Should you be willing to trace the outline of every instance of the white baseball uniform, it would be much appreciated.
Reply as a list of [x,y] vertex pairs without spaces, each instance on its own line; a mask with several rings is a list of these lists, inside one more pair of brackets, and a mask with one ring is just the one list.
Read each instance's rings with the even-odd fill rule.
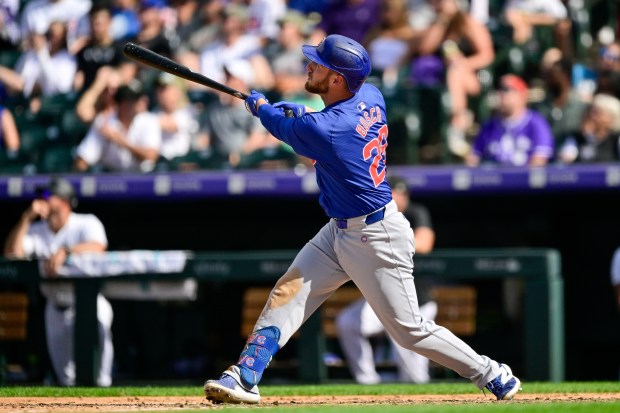
[[[43,282],[40,289],[47,300],[45,311],[46,332],[48,349],[51,361],[59,383],[64,386],[70,386],[75,385],[75,370],[73,341],[75,312],[72,283],[52,282]],[[70,248],[81,243],[94,242],[107,246],[107,239],[104,227],[100,220],[92,214],[78,214],[72,212],[66,224],[55,234],[45,221],[34,222],[29,228],[28,232],[24,238],[23,245],[26,257],[42,259],[49,257],[61,248]],[[112,382],[113,344],[112,345],[111,326],[113,317],[112,306],[100,293],[97,304],[101,355],[100,366],[97,382],[98,386],[110,386]]]

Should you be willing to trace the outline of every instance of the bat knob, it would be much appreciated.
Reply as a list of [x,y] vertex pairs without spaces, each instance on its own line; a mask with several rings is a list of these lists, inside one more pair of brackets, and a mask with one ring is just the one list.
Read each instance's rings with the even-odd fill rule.
[[289,118],[295,117],[294,112],[292,109],[286,109],[285,112],[285,116]]

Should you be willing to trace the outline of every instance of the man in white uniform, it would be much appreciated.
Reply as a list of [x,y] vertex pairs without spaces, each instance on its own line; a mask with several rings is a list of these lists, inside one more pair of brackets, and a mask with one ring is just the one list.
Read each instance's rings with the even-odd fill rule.
[[[24,213],[7,238],[4,253],[8,258],[25,259],[45,259],[43,269],[46,277],[53,278],[58,277],[58,271],[70,254],[104,252],[107,247],[107,239],[104,227],[99,219],[91,214],[79,214],[72,211],[78,204],[73,187],[67,180],[57,178],[38,190],[39,195]],[[73,345],[75,310],[72,285],[68,283],[43,282],[40,289],[46,298],[45,320],[48,350],[54,370],[60,385],[67,386],[75,386],[75,369]],[[100,293],[98,297],[98,317],[101,353],[100,368],[97,382],[98,386],[110,386],[113,355],[111,328],[113,315],[111,305]]]

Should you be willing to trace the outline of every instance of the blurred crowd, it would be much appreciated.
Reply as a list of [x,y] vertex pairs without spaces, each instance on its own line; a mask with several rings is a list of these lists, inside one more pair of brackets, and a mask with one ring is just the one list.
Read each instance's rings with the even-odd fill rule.
[[300,45],[317,43],[328,34],[339,33],[361,42],[369,51],[373,68],[369,81],[381,88],[386,99],[390,131],[391,164],[459,164],[544,165],[550,163],[601,162],[620,161],[620,42],[616,34],[615,1],[608,1],[607,20],[593,33],[590,12],[580,0],[3,0],[0,5],[0,173],[109,172],[189,171],[201,169],[312,168],[311,160],[303,159],[267,132],[245,108],[241,100],[142,65],[122,55],[124,45],[131,41],[240,91],[260,90],[273,102],[284,99],[322,110],[321,100],[305,91],[306,66]]

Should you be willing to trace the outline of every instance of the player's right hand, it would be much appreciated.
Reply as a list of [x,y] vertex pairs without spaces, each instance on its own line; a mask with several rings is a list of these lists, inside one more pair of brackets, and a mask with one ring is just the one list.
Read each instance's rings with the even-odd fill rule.
[[292,102],[284,101],[274,103],[272,107],[281,109],[285,114],[288,109],[293,112],[294,117],[301,117],[306,113],[306,109],[305,105],[299,104]]
[[35,199],[31,205],[25,213],[30,221],[32,221],[38,218],[47,219],[49,212],[49,205],[46,200],[39,199]]

